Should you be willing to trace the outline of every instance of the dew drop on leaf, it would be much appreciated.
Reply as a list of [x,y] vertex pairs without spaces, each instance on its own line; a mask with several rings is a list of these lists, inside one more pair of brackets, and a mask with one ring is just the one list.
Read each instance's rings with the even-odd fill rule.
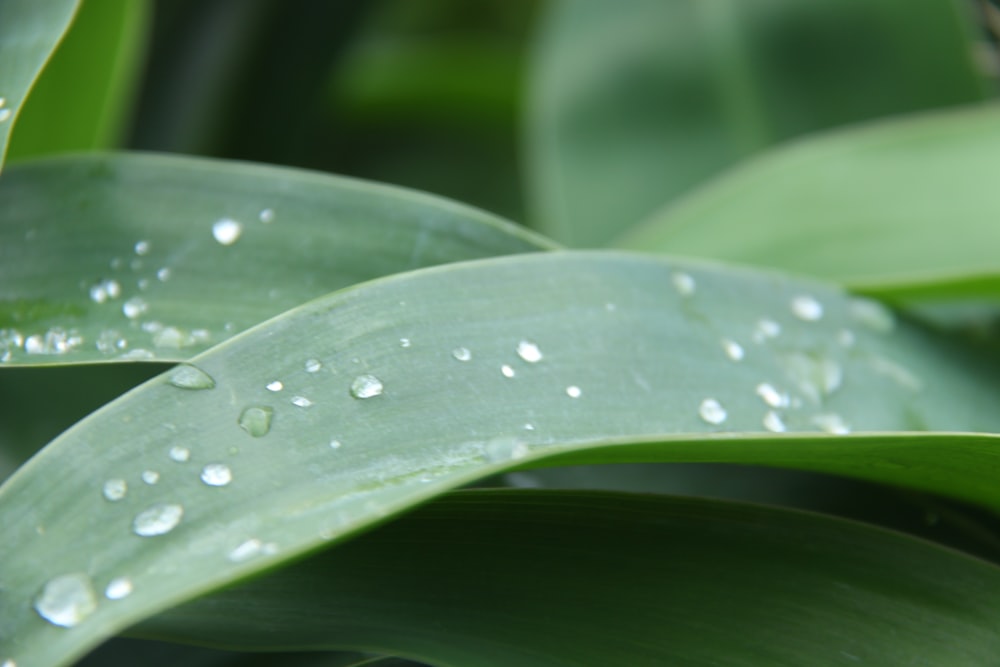
[[471,351],[467,348],[463,347],[459,347],[452,350],[452,356],[457,360],[463,362],[470,361],[472,357]]
[[42,590],[34,600],[34,608],[40,616],[54,625],[67,628],[74,627],[97,609],[97,600],[89,577],[82,573],[72,573],[53,578],[46,583]]
[[284,387],[283,383],[279,380],[275,380],[270,382],[266,386],[266,390],[273,392],[278,392],[282,391]]
[[210,389],[216,386],[213,378],[204,371],[190,364],[181,364],[174,369],[169,376],[169,383],[177,388],[196,390]]
[[693,277],[686,273],[682,272],[676,272],[672,274],[671,279],[674,287],[678,294],[685,297],[690,296],[696,291],[696,283]]
[[702,420],[709,424],[716,425],[720,424],[726,420],[727,416],[726,411],[718,400],[711,398],[706,398],[701,402],[698,412]]
[[309,398],[302,396],[296,396],[291,399],[291,403],[297,407],[306,408],[310,407],[315,404]]
[[721,342],[723,349],[728,358],[734,361],[741,361],[744,356],[744,348],[736,342],[728,339],[723,339]]
[[190,457],[190,450],[184,447],[179,446],[175,446],[170,449],[168,454],[171,459],[176,462],[187,462]]
[[384,390],[383,384],[375,375],[365,374],[355,378],[351,385],[350,390],[351,396],[357,399],[365,399],[375,397],[381,395]]
[[768,411],[763,419],[763,426],[769,431],[776,433],[786,432],[786,427],[779,414],[772,410],[773,411]]
[[128,487],[125,479],[108,479],[103,486],[102,493],[105,499],[112,502],[116,502],[123,499],[126,496]]
[[274,209],[266,208],[260,211],[258,215],[258,219],[263,223],[268,224],[274,221],[275,216]]
[[313,358],[309,359],[305,362],[305,368],[306,372],[310,373],[314,373],[319,372],[322,368],[322,362],[318,359]]
[[822,304],[814,298],[810,296],[801,295],[793,298],[790,305],[794,315],[801,320],[806,321],[817,321],[822,318],[824,310]]
[[133,532],[137,535],[145,537],[163,535],[174,529],[180,522],[183,516],[183,506],[176,504],[159,503],[139,513],[133,520]]
[[501,366],[501,373],[508,378],[512,378],[516,375],[514,370],[511,366],[504,364],[506,365]]
[[141,478],[143,482],[149,485],[154,485],[158,483],[160,475],[157,471],[150,470],[146,470],[141,474]]
[[151,245],[150,241],[146,240],[139,240],[134,246],[134,251],[136,255],[143,256],[147,255],[151,249]]
[[254,437],[261,437],[265,435],[269,432],[273,415],[273,409],[265,406],[252,406],[243,410],[238,421],[240,427],[249,434]]
[[212,231],[213,236],[218,243],[227,246],[234,244],[240,237],[244,228],[241,223],[235,220],[228,218],[221,218],[213,224]]
[[144,314],[148,311],[149,307],[146,301],[139,297],[133,297],[124,302],[122,306],[122,311],[125,316],[130,319],[135,319]]
[[200,478],[206,485],[219,487],[228,485],[232,480],[232,473],[229,467],[221,463],[212,463],[203,467]]
[[105,590],[104,596],[110,600],[119,600],[125,598],[133,592],[133,585],[130,579],[123,577],[119,577],[110,581]]
[[582,391],[580,387],[575,385],[569,385],[565,390],[566,394],[571,398],[578,398],[582,395]]
[[518,343],[516,350],[519,357],[526,362],[531,363],[536,363],[542,360],[543,355],[536,343],[527,340],[523,340]]
[[783,407],[787,407],[790,398],[787,395],[780,392],[770,384],[765,382],[757,385],[756,390],[756,394],[769,406],[773,408]]

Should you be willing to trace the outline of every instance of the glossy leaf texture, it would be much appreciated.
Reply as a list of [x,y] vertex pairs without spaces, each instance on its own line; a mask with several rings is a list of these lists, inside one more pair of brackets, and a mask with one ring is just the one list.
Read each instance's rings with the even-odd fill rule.
[[5,0],[0,6],[0,99],[4,100],[0,107],[0,169],[7,150],[11,130],[31,87],[67,30],[79,5],[79,0],[54,0],[42,2],[35,0]]
[[813,131],[887,115],[984,100],[988,95],[985,79],[972,61],[972,41],[966,2],[915,3],[904,0],[833,0],[808,2],[764,0],[631,0],[623,5],[595,0],[564,0],[554,3],[537,39],[527,112],[527,163],[532,217],[542,231],[572,246],[604,245],[634,224],[728,166],[772,144]]
[[72,151],[116,148],[123,137],[139,74],[144,62],[145,43],[150,21],[151,6],[149,0],[84,0],[71,28],[43,72],[26,103],[10,145],[8,160],[13,161],[41,155]]
[[180,361],[274,315],[328,292],[383,275],[440,263],[552,248],[551,243],[487,213],[413,191],[298,170],[187,158],[137,154],[108,154],[42,160],[12,168],[0,184],[0,362],[11,364],[73,363],[124,360]]
[[914,300],[997,295],[1000,260],[993,249],[1000,243],[1000,228],[994,223],[1000,197],[991,177],[1000,166],[1000,106],[985,105],[885,122],[806,139],[751,161],[666,209],[621,241],[624,247],[756,264],[831,279],[885,298]]
[[166,612],[138,628],[137,634],[247,649],[350,647],[390,649],[435,665],[480,665],[484,667],[571,665],[816,665],[988,664],[1000,649],[995,600],[1000,591],[1000,571],[993,565],[917,540],[859,524],[810,514],[716,501],[594,492],[476,491],[449,495],[354,541],[253,581]]
[[[457,486],[516,467],[553,463],[656,461],[726,461],[820,470],[916,487],[1000,508],[995,478],[1000,467],[996,436],[954,432],[997,432],[996,365],[991,359],[952,346],[900,321],[874,302],[847,296],[834,287],[775,274],[624,254],[557,252],[453,264],[378,280],[313,301],[231,339],[114,401],[64,433],[0,487],[0,544],[17,546],[17,553],[0,558],[2,653],[29,664],[63,663],[140,619],[352,534]],[[46,590],[67,586],[95,603],[72,609],[70,628],[56,626]],[[131,595],[97,601],[103,590],[119,597],[126,577]],[[886,433],[927,429],[941,434]]]

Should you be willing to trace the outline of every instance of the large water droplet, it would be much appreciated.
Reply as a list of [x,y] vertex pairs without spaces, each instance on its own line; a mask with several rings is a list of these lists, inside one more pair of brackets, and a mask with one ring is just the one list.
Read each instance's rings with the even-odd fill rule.
[[526,362],[531,363],[536,363],[543,359],[543,355],[538,346],[534,342],[527,340],[523,340],[518,343],[516,350],[519,357]]
[[261,437],[265,435],[269,432],[273,415],[273,409],[265,406],[252,406],[243,410],[239,418],[238,422],[241,428],[254,437]]
[[266,390],[273,392],[278,392],[282,391],[284,387],[283,383],[279,380],[275,380],[270,382],[266,386]]
[[116,502],[123,499],[126,496],[128,487],[127,482],[123,479],[109,479],[104,483],[102,491],[104,498],[112,502]]
[[181,364],[174,369],[171,373],[168,380],[171,385],[184,389],[198,390],[211,389],[216,385],[214,379],[204,371],[190,364]]
[[464,362],[471,360],[472,356],[471,351],[467,348],[463,347],[459,347],[452,350],[452,355],[456,360]]
[[793,314],[798,318],[804,321],[816,321],[822,318],[823,314],[823,307],[821,303],[811,296],[801,295],[793,298],[790,304]]
[[763,419],[763,426],[769,431],[777,433],[786,432],[786,427],[779,414],[774,411],[768,411]]
[[717,425],[723,423],[727,417],[727,413],[719,401],[713,398],[706,398],[701,403],[699,407],[699,415],[707,424]]
[[130,579],[126,577],[119,577],[110,581],[105,590],[105,597],[111,600],[119,600],[125,598],[133,592],[133,585]]
[[183,506],[176,504],[159,503],[136,515],[133,522],[133,532],[140,536],[156,536],[168,533],[180,523],[183,515]]
[[127,300],[122,306],[122,311],[125,316],[130,319],[135,319],[147,312],[149,307],[146,301],[139,297],[134,297]]
[[682,272],[676,272],[672,274],[671,279],[674,287],[678,294],[685,297],[690,296],[696,291],[696,283],[693,277],[686,273]]
[[222,218],[214,223],[212,229],[212,234],[216,241],[223,245],[229,246],[235,243],[240,237],[244,228],[241,223],[232,219],[226,218]]
[[69,628],[77,625],[97,609],[97,599],[89,577],[82,573],[73,573],[56,577],[48,581],[34,601],[34,610],[47,621],[57,626]]
[[365,399],[378,396],[382,394],[384,390],[382,382],[374,375],[364,374],[355,378],[350,388],[350,393],[354,398],[361,399]]
[[175,446],[170,449],[168,454],[171,459],[176,462],[187,462],[190,458],[190,450],[181,446]]
[[227,486],[232,480],[232,473],[229,467],[221,463],[212,463],[203,467],[200,477],[205,484],[211,486]]

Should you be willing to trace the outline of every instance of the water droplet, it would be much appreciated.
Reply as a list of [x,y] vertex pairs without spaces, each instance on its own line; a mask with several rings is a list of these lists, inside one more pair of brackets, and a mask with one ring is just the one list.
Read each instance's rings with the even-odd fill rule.
[[127,300],[122,307],[122,311],[125,316],[130,319],[135,319],[149,311],[149,305],[140,297],[134,297]]
[[187,462],[190,458],[190,450],[184,447],[179,446],[175,446],[170,449],[168,454],[171,459],[176,462]]
[[709,424],[716,425],[723,423],[727,417],[727,412],[718,400],[711,398],[707,398],[702,401],[699,407],[699,415],[703,421]]
[[342,443],[338,440],[334,439],[330,441],[329,446],[332,449],[338,449],[342,447]]
[[535,430],[535,426],[531,423],[527,423],[523,425],[524,430],[533,431]]
[[258,219],[263,223],[268,224],[274,221],[275,215],[273,209],[265,208],[260,211],[258,215]]
[[310,373],[314,373],[319,372],[322,368],[322,364],[320,360],[314,358],[312,359],[308,359],[305,363],[305,368],[306,372]]
[[537,363],[544,357],[538,346],[533,342],[527,340],[523,340],[518,343],[516,350],[519,357],[526,362],[531,363]]
[[257,555],[262,551],[263,543],[258,538],[252,538],[245,541],[230,551],[227,556],[228,560],[236,563],[245,561]]
[[133,592],[133,585],[130,579],[126,577],[119,577],[110,581],[105,590],[105,597],[111,600],[119,600],[125,598]]
[[796,317],[804,321],[817,321],[823,317],[823,307],[821,303],[811,296],[801,295],[794,297],[791,301],[790,306],[793,313]]
[[227,246],[234,244],[240,237],[244,228],[241,223],[232,219],[226,218],[221,218],[213,224],[212,231],[213,236],[218,243]]
[[171,270],[166,267],[159,269],[156,274],[157,279],[161,282],[165,282],[169,280],[171,276]]
[[678,294],[685,297],[690,296],[696,291],[696,283],[693,277],[686,273],[682,272],[673,272],[671,279],[674,287]]
[[151,249],[151,245],[150,241],[146,240],[140,240],[135,244],[134,249],[135,254],[140,256],[144,256],[148,254]]
[[824,431],[833,434],[843,435],[851,432],[850,428],[840,415],[831,413],[815,415],[812,419],[812,422]]
[[0,662],[0,667],[17,667],[17,666],[16,662],[12,659],[6,659],[2,661],[4,662]]
[[741,361],[744,357],[744,350],[742,346],[734,341],[727,339],[722,339],[721,344],[726,355],[733,361]]
[[789,396],[780,392],[769,383],[764,382],[757,385],[756,390],[757,395],[769,406],[774,408],[785,407],[789,406]]
[[12,115],[12,111],[9,109],[0,109],[0,123],[8,121]]
[[90,287],[89,292],[90,299],[96,303],[103,303],[110,299],[117,299],[121,294],[121,285],[115,280],[106,279]]
[[245,409],[241,414],[238,421],[240,427],[253,437],[261,437],[265,435],[269,432],[273,415],[273,409],[265,406],[253,406]]
[[149,280],[144,278],[137,281],[137,286],[140,291],[145,291],[149,288],[150,284]]
[[181,364],[174,369],[169,376],[168,381],[173,386],[184,389],[197,390],[211,389],[216,386],[213,378],[204,371],[190,364]]
[[43,618],[54,625],[67,628],[74,627],[97,609],[97,600],[89,577],[82,573],[73,573],[56,577],[48,581],[34,601],[34,609]]
[[232,480],[232,473],[229,467],[221,463],[214,463],[204,466],[201,472],[200,478],[206,485],[219,487],[228,485]]
[[178,504],[159,503],[141,512],[133,520],[133,532],[140,536],[156,536],[168,533],[179,524],[183,516],[183,507]]
[[521,459],[528,455],[530,451],[526,443],[513,437],[505,436],[501,436],[490,440],[486,443],[485,452],[488,459],[493,462],[502,462]]
[[763,343],[768,339],[777,337],[781,332],[781,326],[776,322],[766,318],[758,320],[753,336],[754,343]]
[[365,374],[355,378],[350,388],[350,393],[354,398],[361,399],[365,399],[381,395],[384,389],[382,383],[375,375]]
[[273,392],[279,392],[283,390],[284,386],[282,382],[278,380],[270,381],[266,386],[266,390]]
[[784,423],[780,416],[774,411],[768,411],[763,419],[763,426],[769,431],[776,433],[785,432],[786,428]]
[[306,408],[310,407],[315,404],[311,400],[306,397],[302,396],[296,396],[291,399],[291,403],[298,407]]
[[128,487],[125,479],[108,479],[103,486],[102,492],[105,499],[112,502],[116,502],[123,499],[126,496]]
[[571,385],[566,388],[565,392],[568,396],[572,398],[579,398],[582,394],[581,388],[575,385]]
[[505,377],[509,378],[513,378],[515,375],[515,370],[510,366],[505,364],[501,366],[501,372]]
[[407,348],[411,347],[411,343],[412,344],[410,339],[405,337],[399,339],[399,343],[401,348]]
[[136,348],[120,356],[121,359],[130,360],[151,360],[155,358],[154,354],[148,350],[140,348]]
[[149,485],[155,485],[159,480],[160,474],[156,471],[150,470],[146,470],[141,474],[141,478],[143,482]]
[[850,304],[849,311],[854,320],[876,332],[885,334],[891,332],[895,326],[895,318],[892,312],[887,307],[876,301],[864,298],[854,298]]
[[471,351],[467,348],[459,347],[452,350],[452,355],[456,360],[464,362],[471,360],[472,356]]
[[0,108],[4,107],[6,104],[6,98],[1,96],[0,97]]

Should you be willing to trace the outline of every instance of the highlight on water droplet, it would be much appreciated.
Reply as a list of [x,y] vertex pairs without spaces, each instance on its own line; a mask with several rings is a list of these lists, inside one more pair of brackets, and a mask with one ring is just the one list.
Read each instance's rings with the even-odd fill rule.
[[403,337],[399,339],[399,343],[401,348],[407,348],[411,347],[412,341],[408,338]]
[[213,236],[218,243],[227,246],[234,244],[241,236],[243,229],[243,225],[238,221],[228,218],[223,218],[216,221],[212,227],[212,232]]
[[826,413],[813,416],[812,423],[824,431],[828,433],[839,435],[844,435],[848,434],[852,431],[849,426],[840,415],[833,413]]
[[336,439],[332,439],[329,443],[329,447],[334,450],[339,449],[342,447],[342,442]]
[[171,276],[171,271],[168,267],[163,267],[158,270],[156,274],[157,280],[161,282],[165,282],[169,280]]
[[781,327],[779,323],[767,318],[762,318],[757,323],[753,335],[754,342],[759,344],[767,341],[768,339],[777,337],[781,332]]
[[178,504],[159,503],[137,514],[133,521],[133,532],[137,535],[145,537],[166,534],[175,528],[180,522],[183,516],[183,507]]
[[9,109],[0,109],[0,123],[6,122],[10,119],[12,115],[12,111]]
[[351,396],[358,399],[365,399],[378,396],[382,394],[384,390],[383,384],[376,376],[369,374],[365,374],[356,377],[352,383],[350,389]]
[[302,396],[296,396],[291,399],[291,403],[297,407],[306,408],[310,407],[315,404],[309,398]]
[[259,221],[263,223],[268,224],[274,221],[275,215],[273,209],[269,208],[264,208],[259,212],[258,217]]
[[777,433],[786,432],[786,427],[782,419],[778,413],[772,410],[767,412],[763,419],[763,424],[766,429],[771,432]]
[[141,256],[145,256],[150,252],[151,248],[151,242],[147,240],[141,240],[136,242],[134,246],[134,251],[136,255]]
[[232,480],[232,474],[231,470],[227,465],[220,463],[212,463],[204,466],[201,472],[200,478],[206,485],[219,487],[228,485]]
[[270,429],[273,416],[273,408],[265,406],[251,406],[243,410],[239,418],[238,423],[241,428],[253,437],[261,437],[267,434]]
[[759,383],[755,390],[757,395],[769,406],[774,408],[787,407],[790,399],[788,395],[780,392],[772,385],[766,382]]
[[283,383],[279,380],[275,380],[266,384],[266,389],[271,392],[278,392],[283,391],[284,387]]
[[501,372],[505,377],[510,378],[515,377],[515,370],[509,365],[505,364],[501,366]]
[[123,303],[122,307],[122,311],[125,316],[130,319],[135,319],[149,311],[148,303],[140,297],[132,297]]
[[744,348],[738,343],[729,339],[722,339],[721,344],[727,357],[734,361],[741,361],[744,356]]
[[524,361],[530,363],[536,363],[542,360],[543,355],[538,345],[531,341],[527,340],[521,340],[518,344],[516,350],[519,357]]
[[176,462],[187,462],[190,458],[190,449],[180,446],[174,446],[169,450],[168,455],[170,459]]
[[263,544],[258,538],[252,538],[243,542],[231,550],[227,555],[227,559],[233,562],[243,562],[259,554],[262,550]]
[[306,372],[310,373],[314,373],[319,372],[322,368],[322,362],[318,359],[313,358],[306,360],[304,368]]
[[582,390],[579,386],[573,385],[569,385],[565,390],[566,394],[571,398],[579,398],[582,394]]
[[97,599],[90,579],[85,573],[72,573],[56,577],[48,581],[33,602],[34,609],[42,618],[54,625],[67,628],[74,627],[95,611],[97,607]]
[[469,361],[473,358],[471,352],[468,348],[463,347],[459,347],[452,350],[452,355],[456,360],[464,362]]
[[197,367],[190,364],[180,364],[172,371],[168,377],[168,382],[172,385],[179,388],[193,390],[200,390],[215,388],[215,381],[209,374]]
[[121,294],[121,286],[117,281],[110,279],[105,279],[90,287],[89,292],[90,299],[96,303],[103,303],[111,299],[117,299]]
[[824,310],[822,304],[813,297],[805,295],[800,295],[793,298],[790,303],[791,310],[796,317],[804,321],[817,321],[822,318]]
[[700,403],[698,411],[700,418],[707,423],[713,425],[718,425],[724,422],[727,417],[727,412],[718,400],[711,398],[706,398]]
[[104,484],[102,490],[102,494],[106,500],[113,502],[121,501],[126,496],[128,488],[127,482],[124,479],[116,478],[107,480]]
[[160,476],[158,472],[153,470],[147,470],[142,472],[141,477],[142,481],[149,485],[154,485],[158,483]]
[[133,585],[130,579],[126,577],[118,577],[110,581],[105,589],[105,597],[111,600],[118,600],[123,599],[133,592]]

